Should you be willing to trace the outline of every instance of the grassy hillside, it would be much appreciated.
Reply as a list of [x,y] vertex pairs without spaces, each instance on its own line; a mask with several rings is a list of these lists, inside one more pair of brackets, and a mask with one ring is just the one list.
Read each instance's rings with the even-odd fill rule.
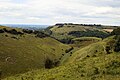
[[76,47],[81,48],[87,46],[92,43],[98,42],[102,40],[101,38],[93,37],[81,37],[79,38],[75,38],[71,40],[73,40],[73,44],[70,44],[74,47]]
[[81,38],[76,38],[72,39],[73,43],[72,44],[68,44],[72,47],[73,47],[73,51],[72,49],[69,53],[65,54],[64,55],[61,60],[61,64],[63,65],[64,63],[65,65],[70,56],[74,55],[75,52],[78,51],[78,50],[90,45],[91,44],[96,43],[100,41],[102,41],[102,39],[101,38],[93,37],[79,37]]
[[120,39],[119,37],[113,37],[115,36],[107,38],[100,42],[93,44],[90,45],[77,51],[74,53],[73,54],[68,61],[68,64],[62,66],[47,70],[36,70],[28,72],[29,73],[21,74],[17,75],[6,78],[4,80],[37,80],[119,80],[120,78],[120,49],[117,53],[115,50],[115,44],[120,45],[118,42]]
[[56,39],[57,39],[63,43],[71,44],[73,42],[71,40],[75,38],[84,37],[91,37],[106,38],[109,34],[109,32],[105,31],[102,27],[102,26],[97,27],[97,26],[82,25],[70,24],[56,24],[56,25],[49,27],[45,30],[46,32]]
[[[22,29],[17,29],[13,30],[13,29],[8,27],[0,26],[0,68],[2,75],[2,77],[7,77],[5,76],[13,75],[18,73],[22,73],[31,70],[36,69],[45,68],[45,63],[47,59],[49,59],[53,61],[59,61],[59,59],[65,52],[65,50],[71,48],[67,45],[63,44],[52,38],[48,37],[44,37],[42,38],[36,37],[36,35],[32,33],[31,34],[25,33],[22,32]],[[16,31],[18,31],[22,33],[22,36],[21,34],[17,34]],[[6,29],[3,29],[4,28]]]

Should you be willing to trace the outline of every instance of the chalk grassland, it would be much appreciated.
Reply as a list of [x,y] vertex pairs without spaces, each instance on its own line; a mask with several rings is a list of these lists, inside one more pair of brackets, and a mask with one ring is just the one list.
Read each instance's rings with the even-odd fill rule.
[[51,69],[47,70],[36,70],[28,72],[24,74],[20,74],[15,76],[13,76],[3,79],[6,80],[25,80],[23,79],[32,80],[119,80],[120,78],[120,53],[118,52],[114,52],[112,49],[112,47],[109,52],[106,49],[106,47],[109,45],[111,47],[110,45],[114,44],[115,43],[110,43],[115,41],[114,36],[103,40],[103,41],[98,42],[85,47],[77,51],[69,58],[68,63],[65,64],[65,65]]
[[[0,33],[0,69],[2,73],[2,77],[4,77],[12,75],[19,73],[21,73],[35,69],[45,68],[45,62],[48,57],[49,59],[59,61],[59,59],[65,52],[65,50],[71,48],[70,46],[63,44],[54,39],[49,37],[41,38],[35,37],[35,35],[33,34],[29,34],[25,33],[22,35],[18,35],[12,34],[5,32],[4,33]],[[1,26],[0,29],[7,28],[5,29],[10,30],[13,28],[9,28],[7,27]],[[21,31],[21,29],[16,29],[17,31]]]

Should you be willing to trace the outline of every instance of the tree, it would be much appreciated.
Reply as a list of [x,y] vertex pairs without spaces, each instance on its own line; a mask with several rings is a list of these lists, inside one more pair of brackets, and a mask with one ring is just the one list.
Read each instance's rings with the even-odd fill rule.
[[45,62],[45,68],[49,69],[54,67],[54,66],[53,63],[54,65],[53,61],[48,58],[47,58]]
[[26,33],[30,34],[33,33],[33,30],[24,29],[22,30],[25,34]]
[[115,45],[114,51],[116,52],[120,52],[120,36],[117,36],[116,39],[117,39]]
[[118,29],[114,29],[111,33],[111,35],[120,35],[120,28],[116,28]]

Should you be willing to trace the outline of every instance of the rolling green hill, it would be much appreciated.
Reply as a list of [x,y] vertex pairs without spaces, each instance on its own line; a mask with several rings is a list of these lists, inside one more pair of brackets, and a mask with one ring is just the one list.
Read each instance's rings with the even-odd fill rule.
[[[9,77],[4,79],[5,80],[119,80],[120,78],[120,57],[119,46],[116,47],[116,45],[120,45],[119,40],[120,42],[120,37],[118,36],[112,36],[107,38],[102,41],[92,44],[81,49],[77,51],[70,57],[69,58],[65,65],[60,66],[52,69],[36,70],[31,71],[24,74],[21,74]],[[117,48],[119,51],[116,51]]]
[[15,29],[7,27],[1,26],[0,27],[0,68],[2,76],[3,77],[9,76],[12,75],[19,73],[24,73],[24,72],[36,69],[45,68],[45,63],[47,59],[49,59],[53,61],[59,61],[59,58],[64,54],[67,49],[71,48],[70,46],[63,44],[52,38],[47,36],[48,37],[39,38],[41,37],[36,37],[36,35],[32,33],[30,34],[22,32],[22,29],[18,29],[18,28]]
[[57,24],[49,27],[45,30],[46,32],[47,33],[53,37],[54,38],[58,40],[63,43],[70,44],[72,43],[72,39],[82,37],[91,37],[106,38],[108,36],[109,36],[110,33],[104,30],[104,28],[102,28],[102,26],[97,27],[97,26],[82,25],[81,23],[81,25],[75,24]]

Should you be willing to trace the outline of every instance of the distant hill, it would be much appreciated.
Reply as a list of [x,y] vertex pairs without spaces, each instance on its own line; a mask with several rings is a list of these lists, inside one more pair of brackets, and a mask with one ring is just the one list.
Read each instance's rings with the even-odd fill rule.
[[[68,44],[73,42],[71,40],[75,38],[84,37],[92,37],[105,38],[109,36],[110,32],[110,29],[112,32],[112,30],[117,28],[119,26],[109,26],[97,25],[93,24],[95,25],[80,24],[64,23],[66,24],[56,24],[52,26],[51,26],[44,30],[47,32],[47,33],[56,39],[57,39],[63,43],[67,43]],[[109,28],[109,32],[108,30]]]
[[11,27],[16,28],[20,28],[33,30],[41,30],[42,28],[42,30],[49,26],[50,25],[37,25],[25,24],[0,24],[1,25]]

